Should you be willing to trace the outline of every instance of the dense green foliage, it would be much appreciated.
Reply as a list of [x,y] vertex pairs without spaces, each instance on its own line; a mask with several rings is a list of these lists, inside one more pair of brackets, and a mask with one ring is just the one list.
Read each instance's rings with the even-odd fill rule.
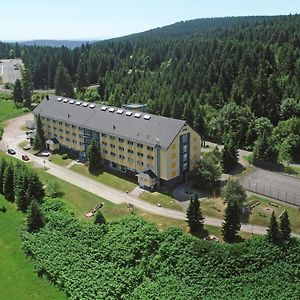
[[14,163],[8,161],[4,158],[0,158],[0,193],[4,195],[6,199],[12,202],[16,202],[18,209],[26,211],[30,205],[33,199],[39,202],[41,202],[44,196],[44,192],[43,185],[39,178],[37,174],[33,169],[29,168],[23,163],[18,162]]
[[[214,153],[218,151],[213,151],[212,153],[204,155],[200,160],[197,167],[196,174],[196,182],[199,187],[204,189],[213,190],[218,188],[218,184],[221,177],[221,170],[219,158]],[[219,155],[219,153],[216,154]]]
[[236,201],[240,207],[246,200],[248,198],[245,190],[241,184],[240,185],[239,181],[233,179],[229,179],[227,183],[223,189],[222,190],[221,195],[224,199],[224,203],[230,204]]
[[23,246],[25,251],[35,262],[38,273],[45,276],[65,291],[71,299],[181,299],[262,299],[298,299],[300,295],[299,277],[300,255],[300,243],[294,239],[281,246],[270,243],[265,237],[255,238],[243,243],[232,245],[203,241],[186,234],[175,228],[169,228],[161,234],[155,226],[133,216],[103,225],[97,225],[90,223],[79,223],[74,217],[63,210],[53,201],[43,204],[46,221],[45,227],[35,233],[23,232]]

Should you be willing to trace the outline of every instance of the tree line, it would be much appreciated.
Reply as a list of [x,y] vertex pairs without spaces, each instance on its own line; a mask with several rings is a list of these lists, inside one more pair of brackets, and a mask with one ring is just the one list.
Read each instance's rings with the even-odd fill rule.
[[[300,18],[297,14],[291,16],[223,18],[196,20],[179,23],[144,33],[82,46],[72,50],[65,47],[57,48],[33,46],[18,46],[15,52],[19,52],[24,62],[27,72],[31,74],[33,88],[55,88],[57,94],[95,101],[103,101],[116,106],[129,102],[140,102],[147,103],[150,112],[176,118],[185,119],[205,139],[217,142],[231,144],[234,140],[237,147],[252,150],[256,147],[256,160],[268,160],[288,163],[299,160],[300,138],[298,127],[300,115],[300,37],[299,32]],[[98,84],[98,90],[85,89],[90,84]],[[270,146],[270,151],[263,149],[264,145]],[[286,128],[291,128],[292,132],[287,132]],[[8,53],[6,47],[2,53]]]

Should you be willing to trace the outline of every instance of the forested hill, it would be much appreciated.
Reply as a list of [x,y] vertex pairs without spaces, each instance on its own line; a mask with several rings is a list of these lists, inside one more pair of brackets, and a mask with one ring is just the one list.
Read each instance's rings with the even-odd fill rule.
[[[55,84],[55,75],[59,60],[66,67],[77,90],[77,97],[106,101],[113,105],[119,106],[126,102],[147,102],[151,112],[173,117],[186,119],[205,138],[219,142],[226,140],[229,132],[240,148],[252,148],[256,139],[260,136],[271,136],[274,127],[280,127],[274,134],[276,142],[282,144],[287,138],[297,144],[292,146],[287,142],[285,149],[293,159],[300,148],[300,99],[300,15],[295,15],[268,17],[245,17],[202,19],[182,22],[122,38],[100,42],[71,50],[64,47],[58,49],[47,47],[21,47],[21,53],[26,67],[32,71],[35,88],[52,88]],[[84,86],[100,83],[98,93],[84,92]]]

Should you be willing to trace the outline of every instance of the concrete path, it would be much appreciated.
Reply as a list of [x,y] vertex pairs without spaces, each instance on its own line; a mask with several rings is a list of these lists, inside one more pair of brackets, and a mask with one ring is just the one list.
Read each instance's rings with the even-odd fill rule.
[[[20,117],[7,121],[2,141],[0,141],[0,149],[7,152],[7,147],[10,147],[16,150],[16,158],[20,159],[23,154],[28,155],[30,159],[36,167],[45,168],[49,174],[51,174],[74,185],[79,187],[116,204],[125,203],[131,204],[138,208],[146,211],[152,214],[180,220],[186,220],[186,214],[183,212],[156,206],[143,201],[134,196],[110,187],[86,177],[64,167],[56,165],[51,162],[40,157],[35,156],[21,149],[18,144],[24,140],[25,134],[21,127],[25,122],[25,120],[33,119],[32,114],[27,114]],[[241,231],[257,234],[265,234],[267,228],[249,224],[243,224],[241,227]],[[205,224],[220,227],[222,226],[222,220],[217,218],[205,217]]]

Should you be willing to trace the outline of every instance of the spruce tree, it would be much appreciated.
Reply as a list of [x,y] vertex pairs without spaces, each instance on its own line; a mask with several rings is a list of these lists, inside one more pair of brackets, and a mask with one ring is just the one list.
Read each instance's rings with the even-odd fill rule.
[[33,146],[35,150],[43,150],[45,147],[45,141],[44,132],[42,126],[41,118],[40,115],[38,115],[36,121],[36,132],[34,141]]
[[100,164],[101,158],[100,151],[95,139],[93,139],[88,148],[88,154],[89,168],[89,172],[91,173],[95,173],[100,168]]
[[18,104],[22,104],[23,100],[23,94],[21,82],[19,79],[17,79],[13,87],[13,98],[15,103]]
[[30,69],[24,69],[22,73],[22,89],[24,102],[24,106],[28,108],[32,107],[31,106],[31,101],[32,93],[33,89],[32,76]]
[[241,226],[240,221],[240,208],[239,204],[235,201],[234,202],[227,206],[225,210],[224,219],[222,226],[222,232],[223,238],[225,242],[232,243],[236,241],[237,239],[237,234],[240,229]]
[[74,91],[72,81],[69,73],[65,66],[64,66],[62,62],[59,62],[57,68],[54,81],[55,89],[55,94],[58,95],[69,97],[74,97]]
[[41,202],[45,195],[42,182],[40,180],[37,174],[33,170],[29,170],[28,175],[28,183],[26,192],[28,204],[30,203],[32,199],[34,199],[38,202]]
[[4,171],[3,178],[3,193],[6,199],[12,202],[14,201],[14,169],[12,163],[8,163]]
[[83,58],[81,58],[77,68],[76,75],[76,91],[79,92],[83,93],[88,84],[87,79],[86,67],[86,63]]
[[38,202],[34,199],[33,199],[30,205],[27,220],[27,230],[30,232],[38,231],[39,229],[43,227],[45,223],[44,218],[39,206]]
[[98,83],[99,85],[97,91],[99,95],[101,100],[104,100],[105,96],[105,85],[102,79],[100,78]]
[[267,231],[267,237],[269,241],[275,244],[279,242],[280,234],[278,227],[278,224],[275,216],[274,211],[273,211],[271,216],[269,225]]
[[97,224],[102,225],[100,224],[105,224],[106,222],[106,221],[102,213],[100,212],[102,211],[98,211],[95,216],[95,218],[94,223]]
[[290,239],[291,237],[291,226],[288,215],[287,211],[284,211],[280,217],[280,237],[281,241],[286,241]]
[[195,109],[194,110],[193,126],[195,130],[201,137],[201,146],[205,146],[205,142],[207,134],[207,127],[205,117],[205,113],[203,107],[200,105],[196,105]]
[[229,135],[228,135],[225,141],[225,143],[221,153],[221,162],[223,170],[223,171],[227,173],[231,171],[236,167],[238,160],[238,151],[237,146],[235,140],[237,139],[231,134]]
[[195,196],[191,196],[191,197],[188,209],[187,210],[187,222],[189,226],[190,230],[190,233],[194,234],[199,233],[203,230],[203,225],[204,217],[203,217],[199,199],[198,198],[198,194],[193,195]]

